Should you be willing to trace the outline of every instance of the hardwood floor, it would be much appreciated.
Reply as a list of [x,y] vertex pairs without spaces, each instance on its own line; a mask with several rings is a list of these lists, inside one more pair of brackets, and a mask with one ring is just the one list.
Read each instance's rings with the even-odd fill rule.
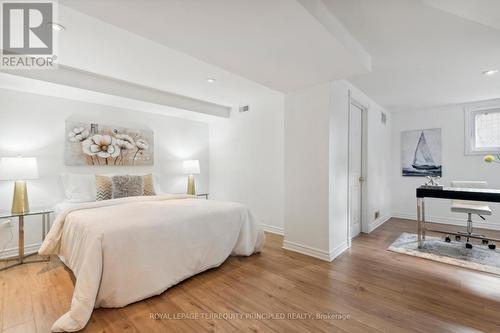
[[[263,332],[481,332],[500,332],[500,277],[427,260],[386,251],[391,242],[405,231],[414,232],[415,221],[391,219],[371,234],[358,236],[353,242],[353,247],[333,262],[329,263],[281,249],[282,237],[267,233],[266,245],[261,254],[245,258],[231,257],[220,267],[198,275],[170,289],[161,295],[118,309],[96,309],[84,332],[229,332],[240,331]],[[70,272],[54,258],[51,262],[19,266],[0,273],[0,332],[5,333],[48,332],[53,322],[69,308],[74,283]],[[315,319],[201,318],[194,317],[212,313],[231,316],[237,313],[258,314],[281,314],[328,313],[349,315],[349,319]],[[179,317],[183,314],[191,314],[187,319],[152,319],[151,315]]]

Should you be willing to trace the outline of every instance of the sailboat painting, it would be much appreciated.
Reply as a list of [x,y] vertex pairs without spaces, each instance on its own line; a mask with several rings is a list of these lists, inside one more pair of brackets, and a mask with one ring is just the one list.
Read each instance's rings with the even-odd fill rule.
[[427,176],[442,176],[441,153],[441,129],[423,129],[425,130],[404,131],[401,135],[401,146],[402,150],[401,154],[402,170],[402,176],[424,177]]

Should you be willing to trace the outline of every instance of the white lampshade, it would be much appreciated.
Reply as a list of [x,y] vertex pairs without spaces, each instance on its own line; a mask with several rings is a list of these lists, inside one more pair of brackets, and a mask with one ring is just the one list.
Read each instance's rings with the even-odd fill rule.
[[184,161],[183,162],[183,170],[185,174],[200,174],[200,167],[199,160],[186,160]]
[[1,158],[0,163],[0,180],[7,180],[12,181],[27,180],[36,179],[39,177],[38,173],[37,158],[13,157],[9,157],[7,158]]

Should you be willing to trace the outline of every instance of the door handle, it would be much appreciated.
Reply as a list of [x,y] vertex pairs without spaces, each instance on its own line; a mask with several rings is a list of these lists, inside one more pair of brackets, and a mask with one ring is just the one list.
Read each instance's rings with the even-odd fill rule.
[[359,182],[364,182],[365,180],[366,179],[362,176],[359,177]]

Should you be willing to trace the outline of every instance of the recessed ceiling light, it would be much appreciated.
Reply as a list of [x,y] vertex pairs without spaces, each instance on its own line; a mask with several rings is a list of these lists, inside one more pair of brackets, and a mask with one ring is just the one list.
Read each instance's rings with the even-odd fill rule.
[[484,71],[483,74],[489,76],[496,74],[500,71],[496,69],[492,69],[490,70]]
[[49,23],[52,27],[53,30],[58,31],[62,31],[66,29],[63,25],[53,22],[49,22]]
[[209,83],[215,83],[216,81],[216,79],[212,78],[208,78],[207,81]]

